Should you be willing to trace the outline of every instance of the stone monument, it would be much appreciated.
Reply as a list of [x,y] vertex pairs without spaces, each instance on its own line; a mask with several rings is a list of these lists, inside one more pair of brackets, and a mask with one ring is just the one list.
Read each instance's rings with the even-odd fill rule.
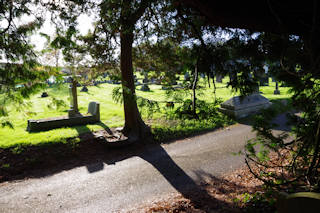
[[70,81],[71,82],[69,86],[70,102],[70,109],[68,111],[68,116],[70,117],[74,117],[78,115],[80,115],[78,107],[77,92],[77,86],[78,82],[72,77],[69,78],[71,78]]
[[267,108],[271,105],[270,101],[259,93],[254,93],[248,96],[236,96],[226,101],[220,105],[219,111],[237,119],[240,118],[246,117],[254,113],[257,113],[260,109]]
[[274,90],[274,94],[277,95],[279,95],[280,94],[280,90],[278,88],[278,81],[276,81],[276,89]]
[[216,82],[221,83],[222,83],[223,76],[219,74],[216,74]]

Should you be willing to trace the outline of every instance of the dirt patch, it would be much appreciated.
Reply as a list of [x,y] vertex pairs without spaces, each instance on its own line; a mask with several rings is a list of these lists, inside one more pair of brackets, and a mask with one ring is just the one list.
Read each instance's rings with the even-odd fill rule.
[[269,203],[252,203],[252,197],[254,194],[263,193],[264,191],[262,182],[258,180],[252,175],[247,167],[242,168],[234,171],[226,175],[222,178],[210,177],[204,179],[199,185],[210,197],[205,196],[201,196],[201,194],[195,194],[196,199],[191,200],[182,196],[180,193],[174,193],[167,196],[167,197],[156,200],[152,200],[142,205],[133,208],[128,211],[132,213],[145,212],[149,213],[156,212],[169,212],[167,213],[180,212],[200,213],[207,212],[274,212],[275,210],[274,206],[270,206]]

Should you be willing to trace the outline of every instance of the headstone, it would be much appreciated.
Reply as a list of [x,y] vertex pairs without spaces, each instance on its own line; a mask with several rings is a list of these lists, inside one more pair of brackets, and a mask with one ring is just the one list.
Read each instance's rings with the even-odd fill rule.
[[81,92],[88,92],[88,88],[85,86],[84,85],[80,91]]
[[221,83],[222,83],[223,76],[219,74],[217,74],[216,77],[216,82]]
[[279,95],[280,94],[280,90],[278,88],[278,82],[276,82],[276,90],[275,88],[274,93],[275,95]]
[[169,90],[171,88],[164,86],[162,86],[161,89],[164,90]]
[[140,90],[143,91],[150,91],[150,89],[147,84],[143,84]]
[[41,98],[44,98],[49,96],[47,92],[43,92],[41,95]]
[[246,117],[254,113],[257,113],[260,109],[267,108],[271,105],[270,101],[266,98],[258,93],[255,93],[248,96],[243,97],[239,96],[235,96],[221,104],[219,110],[220,111],[237,119],[240,118]]
[[143,81],[143,83],[148,83],[150,81],[146,78],[144,78]]

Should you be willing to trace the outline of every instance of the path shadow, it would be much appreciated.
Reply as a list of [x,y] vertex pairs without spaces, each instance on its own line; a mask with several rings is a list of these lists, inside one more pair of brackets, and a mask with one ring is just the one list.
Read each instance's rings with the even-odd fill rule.
[[[185,198],[189,199],[196,208],[207,212],[211,212],[216,209],[230,205],[224,201],[216,199],[209,194],[205,187],[200,184],[207,176],[216,181],[219,179],[212,174],[208,174],[201,171],[196,172],[197,178],[193,179],[178,165],[161,145],[156,143],[149,143],[147,144],[142,141],[129,146],[115,149],[108,146],[105,141],[95,139],[94,133],[86,126],[75,126],[74,129],[77,130],[83,140],[82,142],[74,142],[72,138],[66,143],[61,143],[33,146],[28,148],[18,155],[13,154],[10,150],[5,151],[0,149],[0,156],[5,155],[5,159],[14,159],[16,160],[12,165],[13,170],[0,168],[1,175],[0,182],[7,180],[15,180],[27,178],[42,178],[56,174],[66,170],[70,170],[79,167],[86,166],[88,172],[92,173],[100,171],[104,169],[106,165],[112,165],[127,159],[134,157],[139,157],[153,166],[166,180],[171,186]],[[34,158],[34,164],[21,164],[22,160]],[[99,123],[104,129],[111,131],[104,123]],[[0,163],[6,163],[1,161],[4,157],[0,159]]]
[[218,208],[221,206],[227,206],[228,204],[223,201],[218,200],[213,197],[202,187],[194,180],[181,168],[175,162],[162,146],[158,146],[138,156],[143,159],[152,165],[156,169],[157,169],[170,185],[185,198],[190,200],[193,205],[198,209],[200,209],[206,212],[210,212],[214,209]]
[[107,133],[111,135],[113,134],[110,128],[102,122],[98,122],[100,123],[95,124],[100,126],[105,130],[106,130]]
[[[104,169],[104,165],[102,161],[98,161],[96,162],[90,163],[86,165],[85,165],[89,173],[92,173],[100,171]],[[95,137],[92,131],[86,125],[84,126],[78,126],[72,127],[77,130],[79,136],[81,139],[81,134],[84,134],[85,131],[86,137],[91,138],[92,138],[93,141],[95,138]],[[101,122],[100,121],[98,125],[102,126],[105,130],[112,133],[110,129],[104,124]]]

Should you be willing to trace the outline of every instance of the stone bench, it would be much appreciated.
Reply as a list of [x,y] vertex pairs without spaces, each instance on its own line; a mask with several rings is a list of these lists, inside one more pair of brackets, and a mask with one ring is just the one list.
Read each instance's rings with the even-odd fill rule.
[[78,114],[74,116],[70,117],[71,116],[65,116],[50,118],[35,120],[32,119],[28,120],[28,122],[27,131],[32,132],[42,131],[47,130],[58,128],[65,127],[80,125],[93,124],[99,122],[100,122],[100,104],[96,102],[90,102],[88,106],[88,113],[85,115]]

